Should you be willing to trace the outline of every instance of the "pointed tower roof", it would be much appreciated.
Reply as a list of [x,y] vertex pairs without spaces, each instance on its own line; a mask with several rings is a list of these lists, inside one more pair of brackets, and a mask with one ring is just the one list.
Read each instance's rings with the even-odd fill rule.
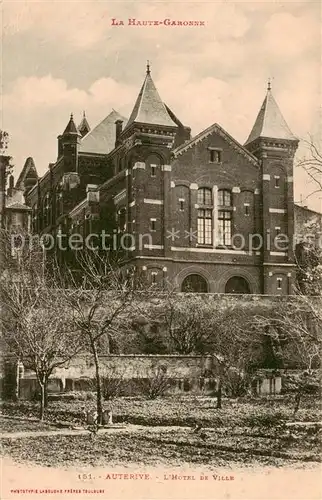
[[86,117],[85,110],[83,113],[83,117],[81,122],[78,127],[78,130],[82,137],[83,137],[88,133],[90,132],[90,127]]
[[267,93],[260,110],[258,114],[251,132],[245,144],[248,144],[260,137],[289,140],[298,140],[293,134],[287,124],[272,94],[270,82],[268,84]]
[[178,126],[171,118],[166,108],[159,95],[151,76],[150,67],[148,62],[147,67],[146,76],[136,101],[126,127],[127,129],[133,122],[153,125],[157,125],[174,127]]
[[75,135],[73,134],[79,135],[79,133],[77,129],[73,118],[73,114],[71,114],[70,119],[63,133],[63,135],[71,134]]
[[28,157],[25,162],[24,166],[20,174],[16,183],[15,188],[18,189],[22,190],[29,189],[34,185],[37,183],[38,177],[34,161],[32,157]]

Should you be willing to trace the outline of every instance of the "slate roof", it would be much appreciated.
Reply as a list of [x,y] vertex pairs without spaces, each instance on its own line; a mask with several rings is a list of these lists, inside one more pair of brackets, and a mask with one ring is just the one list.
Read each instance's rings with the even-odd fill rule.
[[156,88],[151,76],[149,68],[136,101],[128,122],[126,127],[129,127],[134,122],[152,125],[157,125],[174,127],[178,126],[171,118]]
[[24,166],[17,180],[15,188],[24,190],[25,186],[25,182],[27,178],[28,180],[31,185],[30,181],[33,180],[35,185],[36,181],[37,183],[38,176],[34,161],[32,157],[28,157],[25,162]]
[[31,209],[32,208],[22,203],[16,202],[15,202],[11,204],[10,203],[5,207],[8,209],[25,210],[30,211]]
[[73,119],[73,114],[71,114],[70,119],[63,133],[63,135],[72,134],[77,134],[77,136],[79,132],[78,132],[77,128]]
[[78,130],[82,136],[85,136],[90,130],[90,126],[87,120],[85,112],[83,114],[82,120],[78,127]]
[[248,144],[260,137],[272,138],[276,139],[295,140],[297,139],[292,133],[287,124],[269,88],[260,110],[258,114],[251,132],[245,144]]
[[115,120],[123,120],[123,129],[127,122],[127,118],[124,117],[117,112],[113,109],[109,115],[87,134],[83,138],[81,141],[80,148],[79,147],[80,152],[103,154],[107,154],[113,150],[115,146],[116,135],[116,131]]

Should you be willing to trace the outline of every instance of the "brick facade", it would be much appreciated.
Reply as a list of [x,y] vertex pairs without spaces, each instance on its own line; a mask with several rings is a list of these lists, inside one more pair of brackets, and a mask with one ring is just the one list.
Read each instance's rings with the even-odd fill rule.
[[[216,123],[192,139],[189,131],[161,100],[148,71],[129,121],[114,111],[104,121],[91,131],[87,122],[85,128],[77,129],[72,116],[62,136],[58,136],[58,159],[26,195],[27,204],[32,208],[33,230],[41,234],[48,232],[55,234],[60,230],[67,234],[78,233],[85,235],[105,231],[123,238],[126,249],[126,267],[133,267],[150,282],[172,282],[178,290],[238,293],[292,294],[295,269],[292,244],[294,229],[293,161],[298,142],[286,126],[269,89],[246,146],[241,145]],[[289,238],[291,245],[281,245],[281,238]],[[93,237],[93,243],[101,239]]]

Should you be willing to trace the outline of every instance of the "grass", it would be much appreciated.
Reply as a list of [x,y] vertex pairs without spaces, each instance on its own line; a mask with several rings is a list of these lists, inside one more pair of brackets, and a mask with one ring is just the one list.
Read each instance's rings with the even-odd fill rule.
[[41,431],[52,430],[56,428],[48,424],[37,421],[17,420],[13,420],[0,417],[0,428],[3,433],[15,432],[30,431]]
[[[225,399],[221,411],[215,408],[216,399],[189,396],[189,397],[165,398],[152,401],[136,398],[119,398],[111,402],[105,402],[105,408],[112,408],[114,422],[125,422],[142,425],[147,427],[131,431],[129,427],[118,433],[99,433],[93,440],[90,435],[62,436],[37,436],[37,438],[2,439],[4,453],[9,455],[16,461],[24,461],[51,466],[93,465],[91,466],[116,465],[131,463],[150,465],[206,464],[214,467],[234,464],[283,466],[287,464],[299,462],[309,464],[320,462],[321,432],[316,428],[310,429],[302,428],[290,431],[281,425],[288,421],[294,421],[293,412],[293,398],[286,397],[274,399],[232,400]],[[57,401],[49,404],[47,415],[49,421],[66,420],[71,421],[81,421],[83,409],[95,408],[95,401]],[[320,405],[318,399],[308,395],[303,402],[303,406],[296,416],[296,421],[320,421]],[[3,403],[3,413],[8,415],[37,417],[39,407],[34,403],[27,402],[18,404],[10,403]],[[2,428],[6,433],[16,430],[43,430],[50,429],[49,423],[24,422],[17,420],[9,421],[5,419]],[[186,428],[194,426],[196,422],[204,424],[201,435]]]
[[[181,426],[192,426],[199,422],[208,427],[264,427],[275,426],[293,419],[293,396],[271,399],[256,398],[252,399],[224,399],[222,410],[216,409],[216,398],[187,396],[178,396],[152,400],[141,398],[118,398],[110,402],[104,402],[104,408],[113,410],[113,422],[125,422],[139,425],[156,426],[172,425]],[[47,420],[52,421],[62,420],[74,422],[82,421],[84,409],[95,409],[95,400],[81,401],[61,401],[49,402],[47,413]],[[301,421],[315,421],[321,419],[321,411],[319,399],[313,396],[308,396],[304,399],[295,419]],[[4,403],[2,410],[4,414],[34,417],[38,417],[38,404],[29,402],[20,403]]]
[[17,439],[13,440],[7,439],[2,440],[4,452],[12,457],[15,461],[22,462],[26,461],[44,466],[86,466],[123,465],[129,463],[135,463],[139,465],[162,465],[173,466],[182,463],[193,465],[204,464],[211,466],[229,466],[230,462],[246,465],[280,465],[300,461],[310,463],[315,463],[319,461],[319,441],[315,438],[306,442],[304,447],[300,439],[288,441],[268,437],[264,438],[238,435],[219,435],[214,431],[206,431],[207,438],[203,439],[189,430],[181,429],[157,432],[148,429],[143,431],[132,433],[125,432],[120,434],[98,434],[94,440],[89,436],[40,436],[36,439],[30,438]]

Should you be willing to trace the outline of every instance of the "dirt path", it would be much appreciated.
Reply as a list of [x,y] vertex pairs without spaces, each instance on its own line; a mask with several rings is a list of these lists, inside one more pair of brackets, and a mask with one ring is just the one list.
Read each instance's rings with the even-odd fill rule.
[[[5,432],[0,434],[0,439],[17,439],[29,437],[49,436],[53,436],[57,435],[66,436],[86,435],[90,434],[91,430],[84,428],[80,428],[78,429],[63,429],[38,431],[36,430],[25,431],[9,432]],[[99,429],[98,434],[119,433],[126,433],[141,432],[146,432],[147,427],[138,425],[128,424],[125,426],[117,426],[117,425],[106,428]],[[161,427],[149,427],[149,431],[155,432],[157,433],[180,429],[181,430],[187,430],[191,429],[187,427],[187,428],[175,426],[163,426]]]

